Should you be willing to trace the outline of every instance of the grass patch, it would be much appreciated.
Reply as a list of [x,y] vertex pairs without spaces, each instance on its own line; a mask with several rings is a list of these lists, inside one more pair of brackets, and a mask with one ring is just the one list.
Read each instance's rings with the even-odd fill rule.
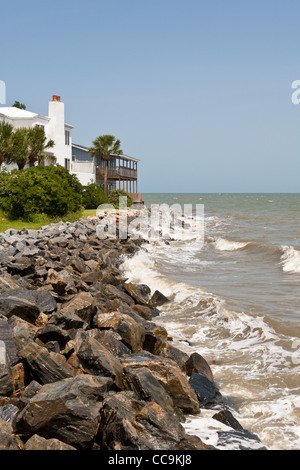
[[31,217],[32,221],[24,220],[25,219],[10,220],[4,213],[0,208],[0,233],[2,233],[9,229],[21,230],[26,227],[27,229],[40,230],[42,226],[47,225],[53,223],[57,223],[61,221],[68,222],[74,222],[83,218],[87,218],[88,216],[92,216],[96,215],[96,209],[92,209],[80,211],[75,213],[71,213],[63,217],[50,217],[44,214],[37,214]]

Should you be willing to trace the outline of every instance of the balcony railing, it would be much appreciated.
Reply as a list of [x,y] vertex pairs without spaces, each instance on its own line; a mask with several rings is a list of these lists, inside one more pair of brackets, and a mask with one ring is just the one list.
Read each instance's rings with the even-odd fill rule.
[[[124,167],[108,167],[107,172],[108,179],[109,178],[118,178],[123,179],[121,178],[137,179],[137,170]],[[103,177],[104,175],[104,168],[100,167],[97,167],[97,176]]]

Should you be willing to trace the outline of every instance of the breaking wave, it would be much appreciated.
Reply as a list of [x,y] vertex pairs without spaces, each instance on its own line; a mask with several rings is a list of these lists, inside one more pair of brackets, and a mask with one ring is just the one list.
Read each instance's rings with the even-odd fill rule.
[[300,251],[296,250],[293,246],[282,246],[281,248],[283,252],[283,253],[281,257],[281,263],[283,267],[283,271],[285,272],[294,273],[300,273]]

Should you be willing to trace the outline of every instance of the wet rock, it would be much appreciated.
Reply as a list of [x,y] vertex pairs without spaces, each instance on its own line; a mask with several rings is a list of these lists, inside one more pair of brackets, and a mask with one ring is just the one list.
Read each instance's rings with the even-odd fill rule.
[[155,309],[151,308],[150,307],[145,305],[135,304],[136,305],[131,305],[131,308],[135,311],[144,319],[148,321],[150,321],[154,318],[153,317],[159,316],[159,312]]
[[185,372],[186,374],[185,364],[189,357],[187,353],[184,352],[172,345],[173,344],[168,343],[168,345],[167,349],[165,353],[166,357],[167,357],[177,363],[181,370]]
[[232,450],[268,450],[262,443],[257,435],[250,432],[246,430],[235,430],[231,431],[221,431],[217,433],[219,438],[217,443],[217,447],[221,449],[224,448]]
[[213,374],[209,365],[205,359],[199,354],[195,351],[188,359],[185,363],[185,368],[186,372],[190,377],[193,373],[197,373],[208,378],[212,383],[214,380]]
[[212,416],[212,418],[217,420],[226,425],[236,430],[243,430],[243,428],[240,424],[234,417],[231,412],[227,409],[224,409]]
[[192,373],[190,380],[190,384],[193,389],[196,393],[200,406],[200,408],[213,408],[218,405],[223,404],[223,400],[220,392],[217,386],[211,381],[206,377],[197,373]]
[[91,376],[92,375],[79,375],[79,376],[62,380],[51,384],[45,385],[38,391],[21,412],[17,415],[14,426],[15,432],[19,434],[31,435],[36,434],[47,439],[52,438],[59,440],[78,449],[84,450],[89,449],[92,445],[98,429],[99,419],[102,402],[112,384],[112,380],[108,378]]
[[125,289],[132,298],[139,304],[143,305],[147,305],[149,302],[151,294],[151,290],[147,285],[143,284],[124,283],[124,287]]
[[156,290],[150,300],[150,302],[149,302],[152,307],[157,307],[169,302],[169,299],[160,292],[161,291]]

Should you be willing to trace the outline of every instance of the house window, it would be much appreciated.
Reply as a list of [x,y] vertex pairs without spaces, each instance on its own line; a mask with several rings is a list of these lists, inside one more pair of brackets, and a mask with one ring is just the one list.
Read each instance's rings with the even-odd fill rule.
[[45,131],[45,127],[46,126],[42,125],[37,124],[37,128],[38,127]]
[[65,145],[70,145],[70,131],[65,130]]
[[70,170],[70,159],[65,159],[65,167],[69,172]]

